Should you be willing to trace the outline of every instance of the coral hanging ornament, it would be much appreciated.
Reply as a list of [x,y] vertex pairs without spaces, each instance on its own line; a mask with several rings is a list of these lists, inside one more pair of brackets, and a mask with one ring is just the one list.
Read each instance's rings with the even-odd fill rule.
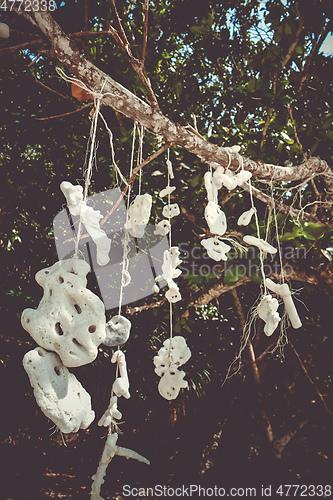
[[104,482],[104,477],[106,473],[106,470],[113,457],[116,455],[126,457],[127,459],[132,458],[149,465],[150,463],[146,458],[133,451],[129,449],[117,446],[118,433],[114,433],[108,436],[98,468],[94,476],[92,476],[93,481],[91,493],[91,500],[104,500],[100,495],[101,486]]
[[276,329],[280,321],[280,317],[277,311],[279,305],[278,300],[274,298],[270,295],[265,295],[261,300],[258,306],[257,311],[260,318],[265,322],[264,333],[268,336],[272,335]]
[[165,340],[157,356],[154,357],[155,373],[161,377],[158,387],[159,392],[161,396],[168,400],[175,399],[178,395],[181,388],[188,388],[188,383],[184,380],[185,372],[177,370],[178,368],[189,360],[191,356],[191,352],[186,343],[185,339],[179,335],[170,339]]
[[118,397],[124,396],[126,399],[130,399],[129,387],[129,383],[125,355],[121,350],[116,350],[111,359],[112,364],[118,362],[118,366],[120,375],[115,381],[112,388],[115,395]]
[[110,422],[115,422],[115,419],[119,420],[123,417],[122,416],[121,412],[117,409],[117,396],[112,396],[108,407],[98,422],[98,426],[102,426],[107,427],[112,423]]
[[110,347],[119,346],[125,344],[129,338],[131,326],[131,322],[126,318],[120,315],[116,315],[109,320],[106,324],[106,336],[103,344]]
[[130,206],[128,210],[128,220],[125,225],[125,229],[134,237],[138,238],[142,238],[144,235],[145,229],[149,221],[150,216],[151,212],[152,202],[152,196],[147,193],[142,195],[137,195],[135,199]]
[[105,310],[103,302],[92,292],[86,288],[86,275],[90,266],[82,261],[72,260],[56,262],[53,266],[40,270],[36,275],[36,281],[44,289],[44,293],[37,309],[25,309],[22,314],[21,321],[23,327],[42,348],[57,352],[64,365],[68,367],[80,366],[94,361],[98,353],[97,347],[105,340]]
[[174,246],[169,249],[164,251],[163,258],[162,271],[163,277],[169,284],[169,281],[174,279],[178,277],[183,272],[179,269],[175,268],[183,262],[179,258],[180,253],[178,247]]
[[250,245],[254,245],[255,246],[264,252],[268,253],[273,254],[277,253],[277,249],[264,240],[253,236],[248,235],[244,235],[243,240],[244,242]]
[[80,428],[85,429],[89,426],[94,419],[95,414],[91,407],[91,398],[73,374],[71,374],[61,361],[58,355],[52,352],[48,352],[38,346],[37,348],[26,353],[23,359],[23,365],[29,377],[31,385],[34,389],[34,393],[37,403],[45,415],[52,420],[55,425],[64,433],[77,432]]
[[207,253],[209,257],[216,261],[220,261],[221,260],[226,261],[227,259],[226,253],[230,252],[231,247],[223,242],[219,240],[216,238],[210,238],[206,239],[203,239],[201,242],[202,246],[207,250]]
[[212,202],[208,202],[207,206],[206,206],[204,215],[210,230],[214,234],[221,236],[226,232],[227,228],[227,223],[225,213],[221,211],[219,207],[216,203]]
[[251,209],[243,213],[238,219],[237,224],[240,226],[247,226],[251,221],[252,217],[256,211],[256,210],[253,206]]
[[109,261],[109,254],[111,246],[111,240],[107,237],[105,232],[101,229],[99,223],[103,216],[101,215],[100,211],[96,211],[91,207],[89,207],[83,199],[83,188],[79,185],[73,186],[69,181],[64,181],[60,184],[60,188],[66,198],[67,204],[71,214],[75,216],[79,216],[87,231],[96,245],[97,253],[96,259],[99,266],[105,266]]
[[267,288],[278,295],[281,296],[284,302],[286,312],[294,329],[298,329],[303,325],[300,319],[295,306],[291,295],[291,291],[287,283],[279,284],[274,283],[271,279],[267,278],[265,281]]

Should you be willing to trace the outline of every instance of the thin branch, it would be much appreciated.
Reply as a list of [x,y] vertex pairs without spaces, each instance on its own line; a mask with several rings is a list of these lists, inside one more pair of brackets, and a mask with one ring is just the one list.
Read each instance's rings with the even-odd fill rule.
[[299,95],[301,92],[303,85],[307,79],[310,66],[313,58],[320,48],[329,31],[331,28],[331,21],[329,21],[324,28],[323,28],[321,33],[313,45],[309,55],[303,71],[302,70],[302,74],[297,93]]
[[142,54],[141,59],[143,66],[145,61],[147,43],[148,29],[148,22],[149,4],[149,0],[145,0],[145,6],[144,4],[145,11],[144,24],[143,43]]
[[333,417],[332,413],[331,412],[327,406],[323,396],[310,376],[299,355],[297,351],[290,341],[289,339],[289,344],[293,350],[305,374],[308,379],[316,392],[325,408],[331,417]]
[[293,127],[294,131],[295,138],[300,150],[301,154],[302,154],[304,159],[307,160],[307,154],[303,152],[302,145],[300,142],[297,132],[296,126],[295,123],[293,116],[292,109],[289,105],[286,105]]
[[125,46],[130,46],[130,44],[128,40],[125,32],[122,25],[116,6],[114,0],[110,0],[111,5],[111,9],[115,19],[121,39]]
[[[301,219],[307,222],[330,227],[332,223],[329,221],[322,221],[301,209],[302,210],[295,210],[292,206],[286,205],[282,203],[277,200],[272,199],[272,197],[264,193],[253,186],[251,186],[252,194],[258,199],[266,204],[271,207],[275,205],[276,210],[284,213],[296,219]],[[248,192],[250,192],[249,184],[245,183],[241,185],[241,188]]]
[[46,89],[71,103],[71,104],[76,106],[77,108],[81,109],[82,107],[77,105],[70,99],[66,96],[49,87],[43,83],[36,79],[35,78],[35,82],[39,85]]
[[[261,381],[258,366],[256,361],[254,349],[250,338],[247,339],[246,349],[251,362],[252,375],[257,387],[259,401],[260,407],[260,415],[264,432],[266,436],[268,443],[270,444],[273,442],[274,438],[272,427],[270,421],[263,403],[263,397],[261,391]],[[234,300],[235,309],[240,322],[241,330],[244,331],[246,324],[245,316],[243,310],[242,306],[237,293],[237,289],[233,289],[231,292]]]
[[79,112],[85,108],[92,106],[91,102],[87,104],[83,105],[79,108],[73,111],[65,113],[59,115],[49,116],[50,117],[35,118],[35,120],[42,121],[58,118],[60,118],[66,116],[71,115],[75,113]]
[[164,298],[156,302],[153,302],[149,304],[145,304],[141,306],[135,307],[126,306],[126,313],[131,315],[139,313],[143,311],[160,307],[166,303],[168,301]]
[[163,146],[149,157],[136,167],[133,170],[133,172],[124,189],[120,195],[117,201],[112,208],[106,215],[100,223],[101,228],[121,202],[127,192],[129,188],[133,183],[135,179],[138,172],[144,167],[161,154],[171,147],[171,144],[166,144]]
[[303,30],[303,26],[304,18],[302,15],[299,20],[299,23],[298,28],[296,32],[294,41],[291,44],[286,54],[281,63],[281,70],[283,70],[290,59],[296,47],[302,30]]
[[[0,54],[7,53],[13,53],[21,50],[30,49],[30,48],[40,44],[45,44],[46,40],[42,38],[37,38],[37,39],[26,42],[18,45],[6,47],[0,49]],[[104,29],[100,31],[96,31],[78,32],[66,35],[72,39],[79,39],[82,37],[94,37],[104,35],[110,35],[109,30],[105,31]]]

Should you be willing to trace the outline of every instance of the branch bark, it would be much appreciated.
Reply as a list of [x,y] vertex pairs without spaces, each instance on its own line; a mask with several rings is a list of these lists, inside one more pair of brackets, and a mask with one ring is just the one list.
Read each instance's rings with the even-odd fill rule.
[[[79,79],[93,92],[99,92],[104,84],[104,93],[103,104],[112,107],[116,112],[121,113],[162,137],[166,142],[183,147],[197,156],[203,161],[209,163],[214,162],[234,170],[238,169],[242,161],[239,155],[229,152],[223,148],[209,142],[164,116],[161,112],[141,100],[81,56],[73,40],[66,35],[48,12],[33,12],[34,18],[39,27],[51,42],[55,56]],[[265,179],[273,179],[279,182],[285,182],[305,179],[317,174],[321,174],[326,184],[327,192],[333,194],[333,174],[326,162],[316,158],[311,158],[298,166],[292,167],[282,167],[251,160],[243,157],[243,167],[255,176]]]

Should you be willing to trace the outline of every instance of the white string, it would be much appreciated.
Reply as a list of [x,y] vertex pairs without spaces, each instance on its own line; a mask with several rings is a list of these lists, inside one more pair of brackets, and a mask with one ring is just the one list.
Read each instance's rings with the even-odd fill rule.
[[278,226],[276,210],[273,193],[273,178],[270,183],[273,212],[274,219],[276,232],[276,239],[278,248],[278,252],[280,264],[280,275],[282,282],[283,284],[284,282],[284,275],[282,259],[282,254],[280,241],[279,236]]
[[[257,231],[257,235],[258,239],[262,239],[260,237],[260,233],[259,222],[256,208],[255,207],[253,197],[251,180],[249,179],[248,183],[250,188],[249,191],[251,203],[254,213],[256,227]],[[267,291],[265,279],[263,256],[263,252],[262,249],[259,249],[260,253],[260,267],[264,288],[264,295],[266,295]]]
[[[90,132],[90,147],[88,163],[85,173],[85,183],[83,195],[83,199],[82,204],[80,208],[80,215],[77,236],[75,243],[75,248],[73,257],[78,259],[79,250],[79,246],[80,238],[82,230],[82,223],[81,212],[84,208],[86,204],[90,182],[91,182],[92,172],[95,156],[95,149],[98,119],[100,107],[101,100],[100,96],[93,100],[95,105],[95,110],[92,121]],[[106,79],[102,86],[101,93],[102,93],[106,82]]]

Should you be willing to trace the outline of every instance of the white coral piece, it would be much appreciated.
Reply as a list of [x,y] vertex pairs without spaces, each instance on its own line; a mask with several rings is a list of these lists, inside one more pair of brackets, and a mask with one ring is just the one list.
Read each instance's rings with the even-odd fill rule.
[[168,400],[175,399],[178,395],[181,388],[188,388],[188,383],[184,380],[185,372],[183,371],[179,371],[178,368],[189,360],[191,356],[191,352],[186,343],[185,339],[180,335],[164,341],[163,345],[160,349],[157,356],[154,357],[155,373],[161,377],[158,387],[159,392],[161,396]]
[[77,432],[80,428],[85,429],[89,426],[94,419],[95,414],[91,407],[91,400],[90,396],[73,374],[68,371],[57,354],[46,351],[40,347],[26,353],[23,359],[23,365],[29,377],[31,385],[34,389],[34,393],[37,403],[45,415],[52,420],[55,425],[64,433]]
[[302,323],[300,319],[292,298],[290,289],[287,283],[280,284],[274,283],[271,279],[267,278],[265,281],[267,288],[278,295],[281,296],[284,302],[286,312],[294,329],[297,329],[301,327]]
[[[87,265],[82,265],[75,261],[58,261],[53,266],[40,270],[36,275],[36,281],[45,291],[37,309],[25,309],[22,314],[21,320],[23,328],[28,331],[34,340],[43,348],[57,352],[64,365],[68,367],[80,366],[94,361],[98,353],[97,347],[105,340],[105,310],[103,302],[92,292],[85,287],[87,282],[84,270],[87,271]],[[74,270],[69,272],[65,268]]]

